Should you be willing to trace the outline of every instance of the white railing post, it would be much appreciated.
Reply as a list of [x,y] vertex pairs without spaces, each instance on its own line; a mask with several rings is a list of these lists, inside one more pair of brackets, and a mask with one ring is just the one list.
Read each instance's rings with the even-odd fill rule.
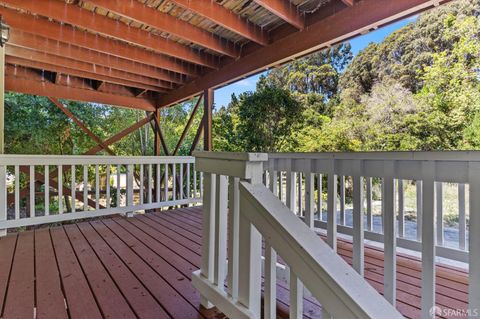
[[[203,210],[202,245],[201,274],[204,277],[212,283],[214,279],[215,237],[215,205],[216,183],[216,174],[206,173],[204,175],[204,183]],[[208,309],[214,306],[202,295],[201,304]]]
[[472,311],[480,311],[480,264],[479,262],[480,258],[480,162],[470,162],[469,165],[468,175],[469,183],[469,210],[470,214],[469,227],[469,275],[468,308]]
[[221,286],[224,284],[226,273],[225,266],[226,268],[227,240],[227,225],[228,183],[227,175],[217,175],[216,178],[215,213],[215,258],[214,256],[216,262],[215,267],[214,284]]
[[[200,272],[194,272],[192,279],[193,284],[200,291],[203,306],[209,307],[227,302],[231,305],[230,310],[225,310],[230,317],[237,317],[239,313],[245,314],[247,310],[250,318],[261,318],[261,262],[262,242],[260,234],[242,214],[242,205],[239,193],[239,181],[245,180],[253,184],[262,183],[263,173],[263,164],[267,159],[266,154],[196,152],[196,169],[204,173],[203,182],[203,227],[202,262]],[[224,286],[225,273],[227,278],[227,291]],[[228,273],[224,270],[228,264]],[[225,258],[228,252],[228,262]]]
[[423,177],[422,184],[422,238],[422,259],[421,286],[422,293],[421,296],[421,317],[424,319],[431,318],[431,310],[435,305],[435,257],[436,253],[435,240],[436,229],[435,212],[435,163],[432,161],[426,161],[422,163],[422,171]]
[[227,276],[228,294],[233,300],[237,300],[238,296],[238,275],[239,245],[239,211],[240,207],[239,200],[239,178],[235,177],[229,177],[229,198],[228,207],[229,211],[228,218],[228,230],[227,234],[228,256],[228,269]]
[[394,180],[395,162],[391,161],[384,161],[384,167],[383,190],[382,203],[383,201],[383,222],[384,244],[384,297],[394,306],[396,302],[396,226],[394,193],[395,189],[394,184]]
[[[127,170],[127,174],[126,193],[127,196],[126,201],[126,206],[133,206],[134,204],[134,200],[133,191],[134,193],[133,184],[134,176],[133,178],[134,165],[130,164],[126,166]],[[133,211],[132,212],[128,212],[124,215],[128,216],[132,216],[133,215]]]

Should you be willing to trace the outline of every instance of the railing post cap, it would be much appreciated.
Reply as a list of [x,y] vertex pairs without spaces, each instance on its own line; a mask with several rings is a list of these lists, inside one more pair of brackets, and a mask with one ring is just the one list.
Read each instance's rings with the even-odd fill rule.
[[223,152],[201,151],[196,151],[191,154],[195,157],[200,158],[221,159],[224,160],[232,160],[252,162],[264,162],[268,160],[268,153],[254,153],[232,152]]

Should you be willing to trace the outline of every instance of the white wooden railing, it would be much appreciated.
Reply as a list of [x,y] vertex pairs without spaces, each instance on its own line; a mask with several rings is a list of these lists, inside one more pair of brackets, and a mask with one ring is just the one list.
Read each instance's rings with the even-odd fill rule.
[[18,227],[115,214],[127,214],[132,212],[172,206],[193,204],[201,202],[201,174],[196,173],[193,157],[152,157],[65,156],[10,155],[0,155],[0,235],[5,235],[8,228]]
[[[202,304],[207,308],[215,305],[230,318],[260,318],[262,306],[262,275],[263,279],[263,306],[265,318],[276,318],[276,292],[277,268],[282,265],[277,263],[277,252],[289,270],[290,298],[290,318],[303,318],[303,296],[304,286],[322,305],[324,318],[401,318],[400,314],[330,247],[313,231],[313,202],[309,200],[304,222],[296,217],[276,196],[278,189],[273,173],[269,191],[262,183],[263,172],[268,160],[267,154],[197,152],[196,157],[196,168],[204,173],[203,239],[201,269],[193,273],[192,282],[202,295]],[[335,230],[329,234],[329,244],[334,247]],[[266,244],[262,259],[262,238]],[[292,208],[295,201],[290,197],[289,203]],[[332,182],[337,179],[331,174]],[[294,193],[290,186],[290,194]]]

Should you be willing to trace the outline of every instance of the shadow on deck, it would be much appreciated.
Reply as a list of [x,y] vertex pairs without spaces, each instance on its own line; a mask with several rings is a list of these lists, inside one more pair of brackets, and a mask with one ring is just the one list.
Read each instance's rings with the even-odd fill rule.
[[[200,309],[200,296],[190,283],[191,272],[200,267],[201,233],[202,224],[201,211],[199,206],[137,216],[133,218],[115,217],[52,228],[12,234],[0,239],[0,307],[3,318],[122,318],[224,318],[215,310]],[[404,316],[411,318],[419,318],[420,296],[420,264],[418,259],[400,254],[397,260],[397,306]],[[444,266],[437,266],[437,303],[441,308],[465,309],[468,289],[468,274],[460,270]],[[366,247],[365,252],[365,277],[381,293],[383,286],[383,255],[381,249]],[[317,300],[305,298],[304,303],[304,318],[321,318],[321,308]],[[279,309],[288,309],[288,284],[278,283],[277,294]],[[338,244],[338,251],[347,262],[351,262],[351,243],[341,239]]]

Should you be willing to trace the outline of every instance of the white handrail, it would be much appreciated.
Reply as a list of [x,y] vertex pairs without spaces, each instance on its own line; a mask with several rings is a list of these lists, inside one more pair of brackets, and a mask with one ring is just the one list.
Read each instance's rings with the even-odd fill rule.
[[[201,194],[197,193],[196,176],[193,157],[173,156],[134,156],[130,157],[96,156],[18,155],[0,155],[0,164],[0,235],[5,235],[7,228],[18,227],[115,214],[126,214],[136,211],[161,208],[161,207],[193,204],[201,202]],[[191,171],[195,172],[195,181],[191,181]],[[156,194],[152,196],[154,185],[158,185]],[[116,185],[116,191],[112,191],[112,179]],[[177,177],[169,179],[169,176],[174,176],[177,171]],[[174,194],[178,185],[178,194]],[[163,192],[159,191],[163,184]]]

